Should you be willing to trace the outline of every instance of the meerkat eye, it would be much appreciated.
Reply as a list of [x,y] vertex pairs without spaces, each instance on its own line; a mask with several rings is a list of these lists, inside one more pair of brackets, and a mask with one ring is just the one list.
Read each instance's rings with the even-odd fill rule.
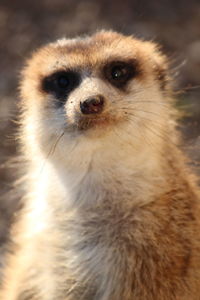
[[113,62],[109,64],[104,67],[104,73],[108,81],[115,86],[120,88],[126,85],[126,84],[131,78],[135,77],[138,73],[138,63],[137,65],[136,61],[126,62],[120,62],[116,61],[118,62]]
[[122,80],[126,78],[128,74],[128,69],[124,66],[114,66],[111,70],[111,76],[113,80]]
[[63,75],[59,76],[58,77],[56,80],[57,80],[57,84],[59,88],[64,89],[62,88],[67,88],[69,86],[70,82],[69,78],[67,77],[69,76]]
[[61,102],[65,102],[66,100],[67,95],[79,85],[81,79],[79,74],[77,72],[71,71],[59,71],[55,73],[54,73],[49,76],[44,78],[42,82],[42,90],[46,92],[47,93],[54,94],[57,99]]

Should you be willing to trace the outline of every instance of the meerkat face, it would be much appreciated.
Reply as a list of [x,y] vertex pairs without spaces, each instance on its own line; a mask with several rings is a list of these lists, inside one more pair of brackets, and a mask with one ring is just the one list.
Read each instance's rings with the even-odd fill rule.
[[51,140],[56,135],[62,134],[66,137],[73,136],[73,138],[88,137],[93,137],[93,140],[111,133],[120,135],[129,130],[129,141],[131,135],[140,139],[145,136],[146,129],[157,123],[161,124],[166,117],[166,109],[163,104],[163,99],[166,92],[166,78],[165,74],[166,64],[165,59],[159,52],[154,44],[142,41],[113,32],[100,32],[90,37],[80,38],[70,40],[64,39],[48,45],[34,54],[24,71],[21,89],[23,108],[28,116],[28,122],[32,128],[34,123],[36,133],[41,135],[43,141]]

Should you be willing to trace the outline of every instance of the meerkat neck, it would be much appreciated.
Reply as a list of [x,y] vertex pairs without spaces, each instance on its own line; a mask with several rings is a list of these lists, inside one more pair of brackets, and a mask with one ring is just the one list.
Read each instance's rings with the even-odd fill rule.
[[[117,136],[113,130],[102,136],[97,137],[95,136],[62,136],[58,141],[58,137],[54,138],[49,146],[48,155],[40,148],[40,142],[35,134],[37,128],[33,128],[26,125],[24,128],[23,141],[26,150],[25,154],[31,165],[28,171],[31,175],[30,177],[34,186],[31,190],[39,191],[38,198],[41,198],[41,193],[47,201],[54,201],[54,206],[60,205],[69,206],[82,207],[94,205],[99,205],[109,198],[112,203],[117,202],[123,204],[122,198],[134,205],[138,204],[142,205],[151,202],[159,192],[163,192],[167,185],[166,170],[168,161],[165,159],[167,150],[168,156],[174,151],[168,151],[169,146],[165,142],[160,136],[153,136],[153,143],[142,144],[137,142],[134,138],[130,138],[131,134],[127,129],[119,128]],[[34,147],[30,148],[29,146],[34,139]],[[66,142],[68,146],[66,149]]]
[[[161,165],[161,160],[155,153],[151,153],[148,148],[140,154],[135,154],[133,149],[131,154],[131,149],[121,149],[119,148],[115,151],[102,151],[95,149],[85,150],[87,153],[84,152],[83,146],[81,155],[75,148],[72,156],[64,162],[58,159],[50,161],[48,159],[44,164],[43,170],[41,170],[41,163],[38,163],[38,168],[35,168],[35,176],[40,186],[42,181],[46,183],[41,185],[43,192],[46,193],[47,201],[55,201],[56,205],[61,203],[65,206],[84,207],[99,205],[109,200],[113,203],[118,202],[122,204],[143,205],[153,200],[154,192],[159,193],[159,189],[163,192],[163,188],[166,184],[163,174],[163,169]],[[156,183],[157,190],[153,189]],[[59,197],[63,201],[57,201]],[[45,186],[46,188],[48,192],[45,192]],[[148,159],[151,155],[151,160]],[[124,203],[122,199],[127,202]]]

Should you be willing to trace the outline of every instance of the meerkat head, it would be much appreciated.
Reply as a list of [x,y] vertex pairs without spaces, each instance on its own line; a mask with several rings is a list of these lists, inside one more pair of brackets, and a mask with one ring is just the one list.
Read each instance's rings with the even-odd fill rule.
[[29,131],[28,135],[32,137],[33,142],[39,141],[39,146],[46,150],[50,142],[62,135],[62,139],[59,143],[63,151],[67,150],[71,141],[86,141],[92,145],[99,143],[108,137],[112,144],[117,138],[137,146],[142,149],[146,140],[153,144],[156,137],[153,131],[166,126],[166,121],[168,117],[167,102],[167,96],[168,92],[166,70],[166,60],[154,43],[142,41],[129,36],[125,36],[114,32],[106,32],[102,31],[90,37],[59,40],[38,50],[28,62],[23,74],[23,78],[21,86],[22,106],[24,112],[25,126]]

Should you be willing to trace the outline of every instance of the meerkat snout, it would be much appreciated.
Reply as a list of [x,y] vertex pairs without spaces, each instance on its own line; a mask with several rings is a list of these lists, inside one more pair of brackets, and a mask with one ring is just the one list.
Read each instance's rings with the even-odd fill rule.
[[100,95],[98,95],[90,97],[85,100],[81,102],[80,103],[80,109],[83,114],[98,114],[102,112],[104,104],[104,97]]

